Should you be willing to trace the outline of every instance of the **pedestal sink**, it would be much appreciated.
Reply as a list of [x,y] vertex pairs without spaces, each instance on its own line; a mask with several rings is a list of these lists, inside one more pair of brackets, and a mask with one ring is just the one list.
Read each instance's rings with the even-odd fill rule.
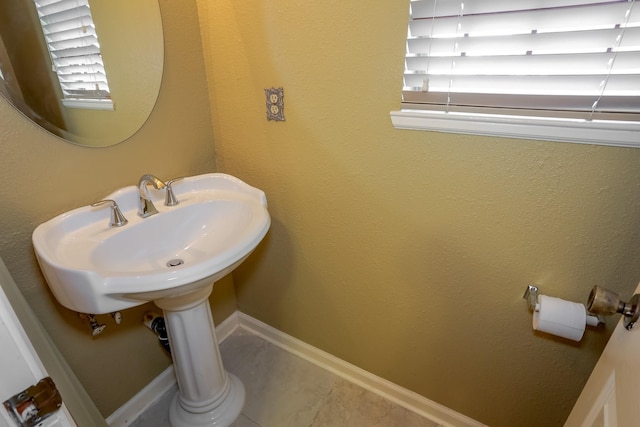
[[173,184],[174,193],[179,202],[177,206],[163,206],[164,191],[151,189],[150,195],[159,212],[147,218],[137,216],[138,190],[135,186],[125,187],[105,197],[116,202],[129,223],[120,227],[110,226],[109,210],[85,206],[60,215],[38,226],[33,234],[33,243],[39,264],[54,295],[61,304],[74,311],[91,314],[111,313],[152,301],[163,310],[167,326],[179,391],[170,409],[170,422],[173,427],[194,426],[229,426],[239,414],[244,402],[244,388],[238,379],[224,370],[220,357],[213,321],[208,301],[214,282],[230,272],[249,256],[268,231],[271,222],[264,193],[234,177],[224,174],[206,174],[186,178]]

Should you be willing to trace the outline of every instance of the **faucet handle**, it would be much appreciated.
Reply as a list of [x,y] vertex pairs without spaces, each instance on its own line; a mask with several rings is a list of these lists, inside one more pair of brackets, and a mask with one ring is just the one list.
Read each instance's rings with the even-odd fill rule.
[[177,181],[181,181],[184,177],[179,177],[170,180],[165,183],[166,187],[165,207],[166,206],[175,206],[180,203],[179,202],[175,196],[173,192],[172,184]]
[[105,204],[110,204],[111,209],[111,214],[110,227],[120,227],[125,225],[129,222],[124,216],[120,210],[117,204],[114,200],[109,199],[105,199],[91,204],[91,207],[97,207],[101,206]]

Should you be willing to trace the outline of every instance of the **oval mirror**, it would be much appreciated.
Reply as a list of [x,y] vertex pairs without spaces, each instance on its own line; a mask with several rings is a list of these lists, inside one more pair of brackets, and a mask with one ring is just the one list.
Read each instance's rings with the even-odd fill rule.
[[[164,44],[160,8],[157,0],[88,0],[66,0],[0,0],[0,95],[35,123],[51,133],[70,142],[84,146],[103,147],[120,143],[135,134],[146,121],[154,107],[161,85],[164,57]],[[82,23],[77,37],[98,51],[84,50],[102,62],[100,73],[106,75],[108,89],[92,80],[90,90],[83,90],[82,94],[74,88],[90,78],[85,68],[73,76],[74,82],[70,85],[68,74],[60,78],[60,70],[69,64],[60,65],[58,51],[49,52],[54,43],[43,13],[50,13],[57,22],[70,20],[80,8],[88,10],[94,25]],[[77,61],[73,65],[77,69]]]

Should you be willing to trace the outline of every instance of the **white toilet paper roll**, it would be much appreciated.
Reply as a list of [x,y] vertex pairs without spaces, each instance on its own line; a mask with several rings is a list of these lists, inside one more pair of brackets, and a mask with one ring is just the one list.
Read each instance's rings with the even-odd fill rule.
[[584,305],[544,295],[539,295],[535,310],[533,316],[533,329],[576,341],[580,341],[584,333],[587,317],[586,310]]

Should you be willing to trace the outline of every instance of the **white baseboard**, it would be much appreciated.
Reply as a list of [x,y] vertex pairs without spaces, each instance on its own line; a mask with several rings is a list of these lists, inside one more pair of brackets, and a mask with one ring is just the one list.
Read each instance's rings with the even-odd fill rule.
[[173,365],[171,365],[127,402],[108,417],[106,419],[107,424],[111,427],[124,427],[129,425],[156,402],[163,395],[176,385],[176,381],[173,369]]
[[[411,391],[370,373],[286,334],[260,321],[238,311],[216,326],[216,335],[220,343],[225,340],[237,328],[242,328],[285,350],[391,401],[441,425],[447,427],[486,427],[485,425]],[[172,365],[129,401],[106,419],[110,427],[126,427],[176,384]]]
[[485,425],[422,396],[373,374],[286,334],[254,318],[238,311],[238,326],[251,332],[279,347],[337,375],[372,392],[428,419],[447,427],[486,427]]

